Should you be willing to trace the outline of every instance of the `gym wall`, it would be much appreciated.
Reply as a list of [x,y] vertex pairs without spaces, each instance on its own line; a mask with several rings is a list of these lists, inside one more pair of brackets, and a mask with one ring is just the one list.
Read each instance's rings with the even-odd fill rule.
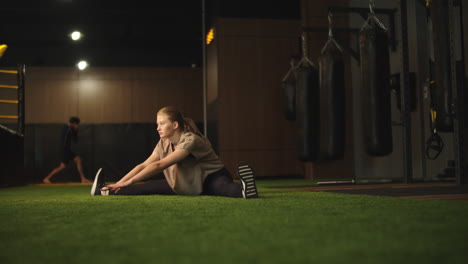
[[[202,77],[201,70],[197,68],[91,68],[81,72],[74,68],[51,68],[29,67],[26,76],[26,107],[25,158],[25,169],[28,182],[39,182],[54,168],[60,164],[60,139],[63,126],[67,123],[70,116],[80,116],[81,122],[78,143],[72,146],[82,157],[86,177],[92,180],[98,168],[102,167],[106,168],[111,180],[117,180],[132,168],[150,155],[160,137],[156,132],[155,118],[158,109],[167,105],[175,105],[186,115],[193,118],[199,127],[202,127],[203,112],[202,101]],[[53,182],[68,182],[79,181],[79,177],[73,164],[52,179]]]
[[[362,104],[360,96],[361,88],[361,75],[359,62],[351,56],[349,52],[345,52],[346,98],[346,151],[344,160],[328,161],[319,161],[306,165],[305,177],[324,178],[337,175],[344,177],[350,177],[354,176],[358,179],[400,179],[404,176],[403,155],[403,129],[401,125],[401,113],[397,106],[398,102],[394,92],[391,96],[391,101],[393,145],[393,152],[387,156],[376,157],[366,154],[363,147],[363,134],[360,108]],[[445,173],[449,167],[448,162],[454,159],[453,132],[441,132],[440,134],[446,146],[437,160],[430,160],[425,157],[426,140],[430,137],[429,103],[422,89],[426,78],[420,70],[427,66],[427,59],[421,55],[421,46],[429,43],[419,43],[417,38],[418,32],[426,29],[424,25],[417,21],[417,16],[425,18],[424,2],[419,1],[407,1],[408,25],[408,48],[410,71],[416,73],[416,87],[414,87],[416,96],[416,109],[411,114],[411,141],[412,176],[414,180],[432,180]],[[328,7],[369,8],[369,0],[336,0],[320,2],[307,0],[301,0],[301,26],[312,28],[307,34],[309,57],[315,62],[321,50],[327,39],[327,31],[320,32],[320,28],[324,29],[328,28]],[[366,21],[357,13],[340,13],[333,13],[333,27],[339,27],[359,30]],[[399,74],[401,61],[400,57],[401,45],[399,22],[399,13],[395,12],[394,17],[395,21],[396,51],[389,47],[390,53],[391,74]],[[359,41],[357,33],[340,33],[334,32],[334,37],[343,45],[359,53]],[[398,10],[401,1],[375,1],[375,8],[393,10]],[[376,14],[380,21],[390,29],[391,25],[388,15]],[[456,54],[456,60],[462,60],[460,54]],[[466,35],[467,27],[463,27]],[[462,22],[467,25],[466,19]],[[457,45],[456,50],[461,50]]]
[[[453,138],[453,133],[440,133],[445,145],[443,152],[436,160],[429,160],[425,158],[425,142],[430,136],[429,106],[427,98],[424,98],[422,88],[426,79],[420,75],[420,67],[427,67],[427,62],[418,57],[420,46],[428,43],[417,43],[417,31],[426,29],[416,22],[416,8],[425,8],[417,1],[408,1],[408,47],[410,72],[416,72],[416,110],[411,113],[411,124],[412,132],[410,141],[412,145],[412,171],[414,180],[431,180],[436,178],[438,174],[443,174],[448,165],[448,161],[454,159]],[[398,125],[400,121],[400,112],[397,107],[397,97],[392,93],[391,103],[392,109],[393,151],[390,155],[381,157],[373,157],[366,155],[362,147],[361,126],[354,125],[355,160],[356,175],[361,178],[376,178],[399,179],[403,176],[403,150],[402,127]],[[352,59],[351,64],[353,78],[352,82],[354,93],[353,108],[355,124],[361,124],[361,119],[359,113],[360,99],[358,95],[360,91],[359,66],[357,62]],[[400,51],[401,45],[399,41],[396,50],[390,50],[391,74],[400,73]],[[393,9],[399,7],[399,1],[376,1],[376,8],[384,8]],[[360,28],[365,21],[357,14],[350,17],[349,27]],[[349,0],[350,7],[368,8],[369,1],[361,0]],[[384,15],[378,15],[379,20],[388,27],[390,26],[388,17]],[[395,12],[397,42],[400,37],[400,30],[398,26],[399,14]]]
[[26,123],[62,123],[67,121],[70,115],[80,116],[82,123],[154,123],[157,110],[167,105],[173,105],[177,107],[188,116],[199,122],[203,119],[201,70],[197,68],[100,68],[92,67],[84,71],[80,71],[74,67],[66,68],[55,68],[29,67],[26,73]]
[[208,95],[209,123],[208,138],[216,145],[222,159],[225,163],[227,168],[232,172],[239,161],[243,160],[252,164],[258,176],[290,176],[303,174],[303,166],[296,158],[296,154],[294,122],[286,120],[283,114],[281,87],[281,80],[289,68],[290,56],[299,56],[299,21],[288,20],[223,18],[218,18],[213,26],[216,34],[213,41],[208,47],[207,59],[208,63]]
[[[350,55],[345,52],[343,56],[344,62],[345,85],[344,89],[345,93],[345,151],[343,159],[335,160],[319,160],[315,162],[305,162],[305,177],[317,179],[332,178],[350,178],[355,175],[354,160],[354,149],[353,126],[355,122],[352,109],[353,107],[353,99],[352,101],[353,92],[351,72],[350,68],[351,60]],[[309,59],[318,67],[318,59],[321,51],[328,39],[328,7],[347,7],[349,1],[345,0],[317,1],[301,0],[301,23],[303,27],[314,29],[306,32],[308,55]],[[348,27],[349,19],[349,15],[345,13],[335,13],[332,18],[334,28],[344,28]],[[342,45],[347,45],[351,37],[350,33],[340,33],[334,32],[334,38]]]

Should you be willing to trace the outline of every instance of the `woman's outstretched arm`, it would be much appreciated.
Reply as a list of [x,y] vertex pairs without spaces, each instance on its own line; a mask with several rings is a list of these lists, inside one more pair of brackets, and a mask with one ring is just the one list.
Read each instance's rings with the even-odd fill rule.
[[121,183],[126,182],[132,178],[149,165],[161,159],[155,149],[151,155],[142,163],[136,166],[122,178],[116,183]]
[[131,172],[135,170],[136,168],[115,184],[109,185],[105,187],[111,190],[117,192],[120,188],[125,187],[134,183],[145,180],[161,172],[165,169],[169,167],[186,158],[190,154],[187,150],[183,149],[178,149],[169,155],[165,158],[151,163],[144,168],[139,171],[132,176],[127,178],[127,180],[123,179],[128,176]]

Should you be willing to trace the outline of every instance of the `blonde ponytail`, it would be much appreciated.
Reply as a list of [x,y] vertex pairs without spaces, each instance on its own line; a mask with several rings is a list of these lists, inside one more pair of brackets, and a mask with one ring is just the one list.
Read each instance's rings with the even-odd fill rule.
[[184,131],[193,133],[203,138],[204,138],[204,136],[199,130],[192,119],[191,118],[183,117],[184,125]]

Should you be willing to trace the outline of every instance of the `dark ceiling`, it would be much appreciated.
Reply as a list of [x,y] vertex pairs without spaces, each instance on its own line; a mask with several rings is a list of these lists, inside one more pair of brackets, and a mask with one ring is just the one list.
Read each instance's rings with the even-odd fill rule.
[[[0,62],[0,66],[10,66],[22,63],[31,66],[73,66],[81,59],[86,59],[93,66],[140,66],[161,67],[201,65],[202,49],[202,29],[201,0],[153,1],[61,0],[22,1],[17,0],[2,3],[0,9],[0,44],[7,44],[9,48]],[[233,0],[225,1],[206,0],[207,25],[217,16],[230,17],[272,18],[283,19],[299,19],[299,0],[268,1],[264,0]],[[73,30],[80,30],[85,38],[75,43],[68,36]]]

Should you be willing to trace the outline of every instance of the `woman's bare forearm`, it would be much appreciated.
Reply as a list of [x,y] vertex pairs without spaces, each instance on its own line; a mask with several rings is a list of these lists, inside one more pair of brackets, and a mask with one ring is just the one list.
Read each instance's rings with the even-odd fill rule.
[[138,173],[134,174],[132,173],[136,171],[136,170],[138,166],[136,167],[123,178],[118,182],[114,184],[108,185],[102,189],[100,190],[111,190],[115,192],[115,193],[119,192],[120,189],[128,186],[132,184],[149,178],[163,171],[164,168],[162,167],[160,162],[154,162],[147,166],[142,169],[140,168],[144,167],[142,166],[138,169],[141,169]]
[[164,168],[161,166],[160,162],[154,162],[147,166],[135,175],[128,180],[130,184],[145,180],[162,172]]
[[146,167],[142,164],[140,164],[136,166],[121,179],[117,182],[119,183],[122,183],[128,181],[136,175]]

